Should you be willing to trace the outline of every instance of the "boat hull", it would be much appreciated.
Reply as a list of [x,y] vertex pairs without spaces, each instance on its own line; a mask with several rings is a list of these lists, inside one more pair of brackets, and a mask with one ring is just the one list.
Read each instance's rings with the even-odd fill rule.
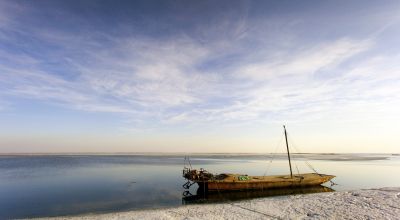
[[225,191],[210,191],[204,192],[199,188],[196,195],[185,196],[182,198],[184,203],[187,204],[221,202],[223,202],[227,200],[232,201],[247,199],[275,196],[277,196],[301,194],[316,193],[331,192],[335,191],[333,189],[323,186],[318,185],[318,186],[303,187],[289,188],[280,188],[268,190],[247,190]]
[[228,178],[223,180],[196,181],[200,188],[201,188],[205,191],[224,191],[247,190],[259,190],[279,188],[289,188],[304,187],[315,186],[320,185],[331,180],[336,176],[330,175],[319,174],[313,173],[303,174],[295,175],[291,178],[290,176],[248,176],[248,180],[241,181],[237,179],[237,175],[232,175],[232,178]]

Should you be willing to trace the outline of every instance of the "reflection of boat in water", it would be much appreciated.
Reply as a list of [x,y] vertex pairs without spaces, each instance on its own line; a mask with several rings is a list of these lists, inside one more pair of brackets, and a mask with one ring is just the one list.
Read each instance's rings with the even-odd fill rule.
[[183,177],[189,181],[182,186],[187,189],[196,182],[203,192],[218,191],[248,190],[262,190],[276,188],[290,188],[303,187],[318,186],[330,180],[336,176],[316,173],[309,173],[293,175],[286,129],[284,125],[285,139],[290,171],[290,175],[260,176],[252,176],[240,174],[222,174],[214,175],[203,169],[198,170],[185,167],[183,171]]
[[199,187],[196,195],[191,195],[190,193],[186,193],[182,200],[183,204],[202,203],[214,203],[227,201],[231,201],[264,197],[289,195],[300,194],[318,193],[327,192],[332,192],[335,190],[324,186],[319,185],[315,186],[307,187],[283,188],[279,188],[271,190],[257,190],[235,191],[223,191],[219,192],[215,191],[204,194]]

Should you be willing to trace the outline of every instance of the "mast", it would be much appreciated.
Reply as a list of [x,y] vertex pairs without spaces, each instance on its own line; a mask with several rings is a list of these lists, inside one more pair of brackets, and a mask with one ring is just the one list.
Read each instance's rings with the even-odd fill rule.
[[287,134],[286,130],[285,125],[284,126],[283,124],[285,137],[287,150],[288,159],[289,163],[290,173],[291,178],[293,178],[292,171],[292,169],[290,155],[288,143]]

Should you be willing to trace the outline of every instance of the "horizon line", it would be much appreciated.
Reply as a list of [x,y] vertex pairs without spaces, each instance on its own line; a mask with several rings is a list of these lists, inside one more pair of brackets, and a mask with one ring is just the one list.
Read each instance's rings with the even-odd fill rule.
[[[15,152],[11,153],[0,153],[0,156],[43,156],[50,155],[48,156],[55,155],[53,156],[59,155],[72,156],[77,155],[75,156],[84,155],[94,155],[92,156],[101,155],[259,155],[270,154],[268,155],[275,154],[277,155],[282,154],[287,154],[285,153],[280,153],[264,152],[260,153],[252,152],[241,152],[235,153],[229,152],[231,153],[225,152],[19,152]],[[396,155],[400,155],[400,153],[394,153],[396,152],[388,153],[354,152],[335,152],[337,153],[329,152],[324,153],[312,152],[305,153],[289,153],[293,155],[310,154],[330,155],[351,154],[373,154]]]

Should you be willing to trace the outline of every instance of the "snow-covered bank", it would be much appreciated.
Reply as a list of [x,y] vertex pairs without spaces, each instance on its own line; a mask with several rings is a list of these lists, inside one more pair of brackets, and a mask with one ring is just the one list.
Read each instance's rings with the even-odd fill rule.
[[351,191],[347,192],[337,192],[313,194],[285,196],[270,198],[265,198],[236,202],[221,204],[190,205],[175,208],[121,212],[105,214],[92,214],[81,216],[51,218],[54,219],[155,219],[254,219],[400,219],[400,187],[395,188],[387,188]]

